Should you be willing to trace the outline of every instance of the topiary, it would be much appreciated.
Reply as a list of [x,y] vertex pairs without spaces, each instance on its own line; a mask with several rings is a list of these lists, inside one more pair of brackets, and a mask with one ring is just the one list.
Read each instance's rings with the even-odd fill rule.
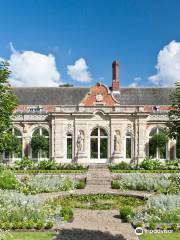
[[120,209],[120,215],[123,220],[128,221],[132,218],[133,214],[132,208],[128,206],[126,206]]
[[63,207],[60,211],[60,216],[63,217],[64,221],[71,221],[73,218],[73,212],[72,208],[71,208],[67,206]]

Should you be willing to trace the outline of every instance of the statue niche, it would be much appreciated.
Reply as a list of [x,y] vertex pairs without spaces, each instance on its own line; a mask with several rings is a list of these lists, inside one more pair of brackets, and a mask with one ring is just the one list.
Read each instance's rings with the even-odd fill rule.
[[115,131],[114,140],[114,151],[115,153],[119,153],[120,151],[120,139],[121,141],[120,137],[121,139],[120,132],[121,131],[117,130]]
[[76,142],[77,148],[77,153],[83,152],[84,150],[84,132],[81,130],[80,129],[77,139],[77,144]]

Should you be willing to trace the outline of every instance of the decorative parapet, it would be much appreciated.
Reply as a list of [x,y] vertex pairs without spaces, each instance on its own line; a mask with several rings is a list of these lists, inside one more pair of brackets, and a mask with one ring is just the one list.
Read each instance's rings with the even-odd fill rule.
[[147,119],[147,121],[152,121],[150,122],[154,121],[152,122],[156,121],[154,122],[159,121],[163,121],[164,122],[169,121],[169,117],[167,113],[162,114],[164,113],[157,113],[159,114],[154,113],[153,115],[153,113],[149,115]]
[[46,121],[48,117],[48,114],[15,114],[12,119],[13,122],[24,122],[28,121],[26,122],[33,121],[31,122],[38,121],[36,122],[42,121]]

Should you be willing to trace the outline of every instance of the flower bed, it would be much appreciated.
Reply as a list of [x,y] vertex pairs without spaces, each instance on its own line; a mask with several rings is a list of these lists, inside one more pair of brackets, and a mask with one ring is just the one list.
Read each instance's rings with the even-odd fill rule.
[[167,193],[178,193],[180,189],[180,174],[172,174],[174,175],[169,174],[157,175],[152,177],[152,176],[146,174],[136,173],[132,173],[130,174],[126,174],[122,176],[120,180],[116,180],[112,181],[112,188],[117,189],[125,190],[127,189],[134,190],[147,191],[152,192],[152,191],[156,192]]
[[[8,229],[35,229],[39,230],[45,228],[43,229],[48,229],[52,228],[54,224],[59,224],[62,219],[62,214],[61,216],[62,208],[60,205],[56,206],[51,206],[44,201],[42,197],[27,195],[29,196],[25,196],[24,194],[13,191],[4,191],[0,190],[0,228],[5,230]],[[69,219],[66,217],[67,221]]]
[[171,229],[175,231],[178,229],[178,225],[180,222],[180,194],[176,195],[169,195],[159,194],[161,195],[154,196],[148,199],[146,206],[139,211],[135,212],[133,218],[132,217],[132,222],[135,227],[140,226],[147,228],[152,230],[157,228],[163,230],[167,229]]
[[0,189],[9,190],[16,190],[25,194],[33,194],[40,193],[45,192],[43,193],[65,191],[76,189],[74,188],[83,189],[85,186],[85,180],[83,179],[77,180],[79,181],[72,180],[68,177],[64,177],[52,175],[38,175],[34,176],[30,175],[17,178],[16,177],[12,171],[8,170],[2,170],[0,174]]

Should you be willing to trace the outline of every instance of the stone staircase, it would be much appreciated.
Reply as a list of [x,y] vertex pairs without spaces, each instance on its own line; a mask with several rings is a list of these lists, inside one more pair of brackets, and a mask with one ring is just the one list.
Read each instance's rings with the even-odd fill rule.
[[89,188],[98,187],[102,188],[109,189],[111,185],[111,174],[107,166],[108,165],[101,164],[98,164],[94,165],[90,165],[88,170],[87,177],[86,181],[87,181],[86,187]]

